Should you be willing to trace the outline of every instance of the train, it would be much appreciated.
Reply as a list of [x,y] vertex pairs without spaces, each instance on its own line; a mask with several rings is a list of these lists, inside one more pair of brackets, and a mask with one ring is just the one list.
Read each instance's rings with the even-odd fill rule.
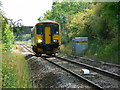
[[32,42],[32,47],[33,53],[34,51],[37,56],[41,56],[43,54],[52,55],[50,56],[55,56],[58,51],[59,51],[61,42],[60,35],[60,24],[57,22],[50,20],[43,20],[45,21],[41,21],[34,26],[32,30],[33,39]]

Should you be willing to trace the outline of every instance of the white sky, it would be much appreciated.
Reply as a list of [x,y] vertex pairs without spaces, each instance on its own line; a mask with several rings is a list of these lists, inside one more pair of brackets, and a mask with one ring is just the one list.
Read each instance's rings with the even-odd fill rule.
[[52,5],[52,1],[54,0],[0,0],[2,3],[3,4],[2,9],[5,13],[5,16],[8,18],[13,19],[13,21],[15,21],[19,19],[23,19],[22,20],[23,25],[29,26],[33,26],[39,21],[37,20],[40,16],[44,16],[43,15],[47,10],[51,10]]

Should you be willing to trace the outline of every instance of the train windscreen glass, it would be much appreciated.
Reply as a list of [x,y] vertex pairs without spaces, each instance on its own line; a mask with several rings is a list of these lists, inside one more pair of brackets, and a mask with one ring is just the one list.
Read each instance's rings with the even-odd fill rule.
[[36,25],[37,34],[43,34],[43,29],[44,29],[43,25]]
[[59,27],[58,24],[52,24],[51,27],[53,34],[59,34],[58,29],[59,31]]

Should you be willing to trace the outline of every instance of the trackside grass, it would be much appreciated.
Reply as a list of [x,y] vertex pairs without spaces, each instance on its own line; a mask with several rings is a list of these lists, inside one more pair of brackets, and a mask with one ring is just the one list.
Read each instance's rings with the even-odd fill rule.
[[2,88],[33,88],[33,87],[30,81],[30,73],[28,67],[27,62],[24,58],[24,55],[23,55],[19,53],[12,53],[3,51],[2,54]]

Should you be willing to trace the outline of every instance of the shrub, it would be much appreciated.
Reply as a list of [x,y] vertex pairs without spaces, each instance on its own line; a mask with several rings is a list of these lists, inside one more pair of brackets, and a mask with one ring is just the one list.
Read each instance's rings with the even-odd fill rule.
[[70,44],[62,44],[60,47],[60,52],[65,54],[69,56],[72,55],[72,43],[68,43]]
[[31,88],[33,87],[30,81],[29,70],[27,64],[27,62],[25,60],[23,55],[14,53],[3,52],[2,55],[3,56],[2,61],[2,87],[5,88]]

